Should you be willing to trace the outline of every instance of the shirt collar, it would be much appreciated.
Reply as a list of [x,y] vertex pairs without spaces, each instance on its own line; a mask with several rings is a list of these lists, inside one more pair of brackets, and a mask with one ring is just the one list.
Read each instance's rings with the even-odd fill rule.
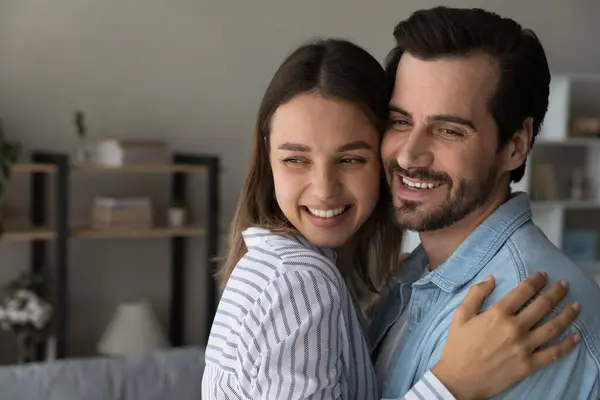
[[[431,282],[447,292],[454,292],[472,280],[483,268],[516,230],[532,219],[531,207],[527,194],[522,192],[513,193],[510,199],[497,209],[466,238],[448,259],[431,273],[415,282],[413,286],[423,286]],[[428,259],[423,247],[419,246],[403,266],[406,274],[413,278],[418,277],[428,263]]]
[[267,229],[259,227],[250,227],[242,232],[242,236],[247,247],[257,247],[266,244],[270,241],[272,242],[277,239],[286,238],[293,241],[306,248],[310,249],[323,255],[335,264],[337,261],[337,252],[331,248],[317,247],[313,245],[304,237],[298,234],[281,234],[272,232]]

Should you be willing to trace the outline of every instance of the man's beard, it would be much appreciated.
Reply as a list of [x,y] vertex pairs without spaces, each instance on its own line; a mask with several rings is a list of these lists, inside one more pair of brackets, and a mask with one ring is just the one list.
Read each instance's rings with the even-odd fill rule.
[[455,192],[453,191],[454,183],[450,177],[444,173],[430,171],[423,169],[407,171],[402,168],[393,160],[388,169],[391,177],[395,173],[399,173],[405,177],[447,184],[447,195],[445,201],[433,211],[423,212],[418,210],[420,202],[407,200],[400,200],[402,204],[398,207],[392,205],[396,224],[403,229],[420,232],[434,231],[448,227],[463,219],[474,210],[482,206],[488,201],[496,186],[498,172],[493,165],[481,176],[470,180],[460,180]]

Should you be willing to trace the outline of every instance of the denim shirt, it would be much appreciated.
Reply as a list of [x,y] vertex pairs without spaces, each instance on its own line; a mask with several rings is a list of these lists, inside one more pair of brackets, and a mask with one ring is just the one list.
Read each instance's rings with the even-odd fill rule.
[[390,363],[381,391],[383,398],[401,397],[429,369],[439,360],[446,341],[454,313],[472,285],[480,282],[490,275],[495,276],[496,288],[484,304],[485,309],[505,296],[521,281],[536,270],[547,271],[550,282],[566,279],[570,284],[567,298],[553,311],[552,317],[569,302],[580,301],[581,311],[577,319],[568,329],[566,334],[579,331],[582,339],[575,349],[565,357],[536,372],[495,398],[500,399],[600,399],[600,287],[548,240],[541,230],[533,223],[529,201],[526,193],[516,193],[472,232],[447,261],[422,279],[421,274],[428,262],[427,256],[421,246],[414,250],[404,264],[402,275],[397,277],[386,292],[372,317],[369,334],[372,357],[376,361],[381,343],[387,331],[407,306],[408,314],[406,332]]

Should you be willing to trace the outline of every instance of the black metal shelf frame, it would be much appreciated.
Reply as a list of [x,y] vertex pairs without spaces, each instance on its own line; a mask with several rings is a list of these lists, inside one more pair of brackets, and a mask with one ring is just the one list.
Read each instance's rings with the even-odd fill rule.
[[[50,221],[46,200],[47,200],[50,175],[54,175],[54,198],[52,211],[55,227],[55,237],[54,241],[33,240],[31,244],[31,270],[36,273],[46,269],[50,245],[54,246],[52,275],[54,284],[52,301],[55,309],[53,331],[56,338],[56,358],[67,358],[70,353],[68,342],[69,312],[69,270],[68,266],[69,226],[69,208],[70,172],[69,156],[44,152],[35,152],[32,156],[32,162],[52,164],[56,166],[56,174],[33,172],[30,191],[31,198],[30,217],[33,227],[41,227],[48,226]],[[173,154],[172,162],[178,164],[205,166],[207,175],[206,184],[207,201],[205,246],[207,290],[205,294],[207,313],[205,339],[208,337],[217,306],[217,284],[215,278],[219,245],[220,187],[220,161],[218,156],[183,153]],[[186,246],[189,238],[181,236],[170,237],[170,307],[169,338],[172,346],[177,347],[184,345],[186,295],[186,273],[187,255]],[[187,184],[189,172],[172,172],[171,199],[185,201],[187,194]],[[40,349],[40,360],[43,349]]]

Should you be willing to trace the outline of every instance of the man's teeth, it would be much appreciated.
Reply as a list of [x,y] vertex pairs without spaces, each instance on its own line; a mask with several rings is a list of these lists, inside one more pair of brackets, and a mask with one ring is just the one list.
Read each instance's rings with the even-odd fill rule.
[[403,184],[407,186],[412,188],[423,189],[432,189],[440,185],[439,183],[426,182],[422,181],[419,182],[411,181],[405,178],[402,178],[402,180]]
[[322,218],[331,218],[340,214],[344,212],[345,208],[345,207],[327,210],[322,210],[318,209],[310,208],[307,207],[310,213],[315,216]]

